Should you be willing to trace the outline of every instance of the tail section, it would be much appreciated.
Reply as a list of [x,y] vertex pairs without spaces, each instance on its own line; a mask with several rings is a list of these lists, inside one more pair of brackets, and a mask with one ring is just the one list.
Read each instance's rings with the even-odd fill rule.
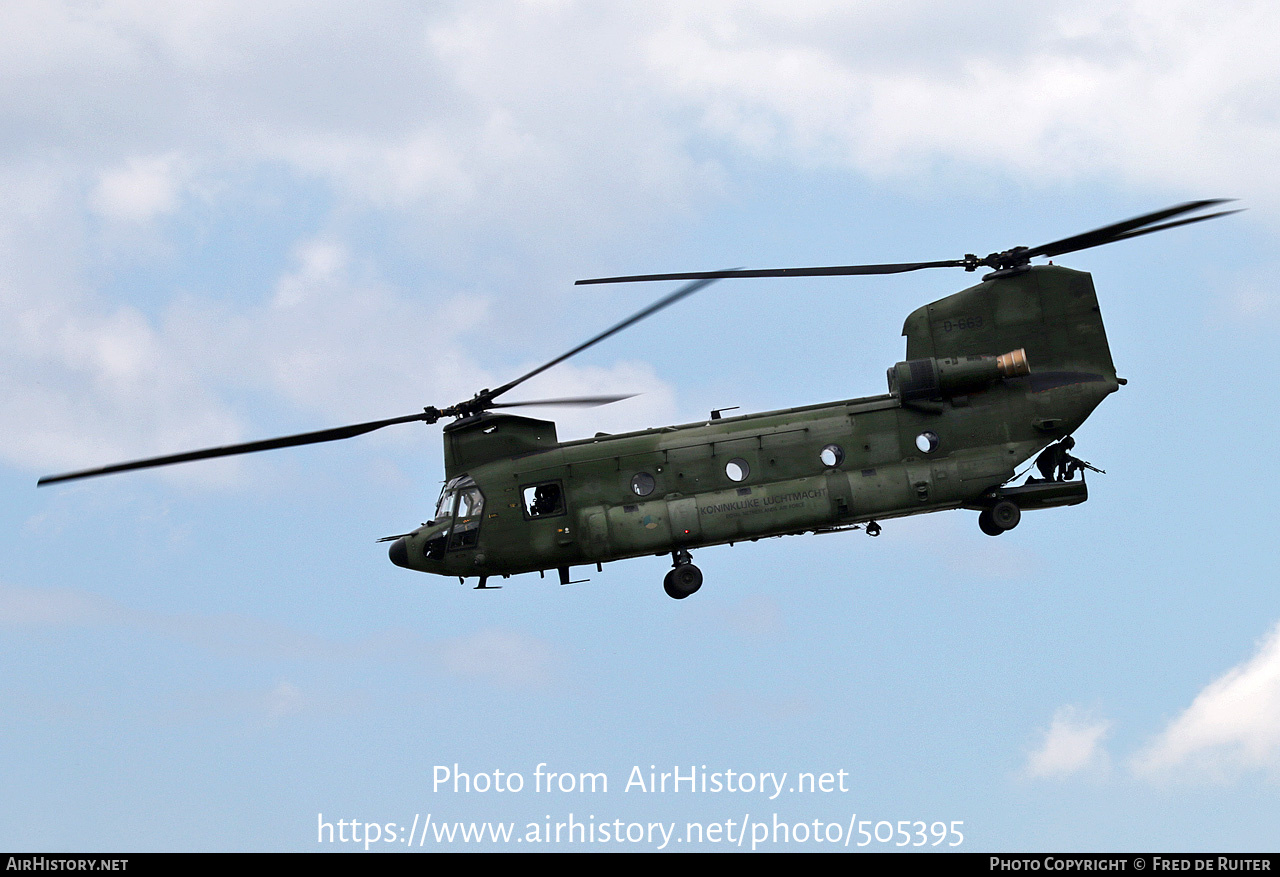
[[1025,349],[1033,373],[1076,371],[1094,375],[1114,383],[1116,375],[1090,274],[1054,266],[1040,266],[1002,276],[993,276],[979,284],[916,310],[906,320],[903,333],[907,338],[906,359],[962,357],[973,355],[990,355],[1020,348]]
[[1029,373],[1003,382],[1010,391],[1008,440],[1044,442],[1071,433],[1104,398],[1119,387],[1091,275],[1052,265],[994,273],[981,283],[915,310],[906,320],[903,332],[907,339],[906,360],[988,358],[1020,349],[1025,351]]

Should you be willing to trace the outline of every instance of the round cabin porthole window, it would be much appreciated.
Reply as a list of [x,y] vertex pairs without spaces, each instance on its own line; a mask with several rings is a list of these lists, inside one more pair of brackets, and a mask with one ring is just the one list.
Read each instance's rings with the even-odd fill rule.
[[831,468],[838,466],[844,461],[844,453],[841,447],[836,444],[829,444],[824,447],[820,453],[820,459],[824,466]]
[[748,463],[744,459],[738,458],[734,458],[727,463],[725,469],[727,477],[734,482],[743,482],[748,476],[750,471]]
[[915,442],[917,448],[923,453],[931,453],[937,449],[939,445],[939,438],[937,434],[931,431],[926,430],[917,436]]
[[656,482],[653,476],[644,472],[635,475],[631,481],[631,488],[636,495],[642,497],[650,495],[654,491]]

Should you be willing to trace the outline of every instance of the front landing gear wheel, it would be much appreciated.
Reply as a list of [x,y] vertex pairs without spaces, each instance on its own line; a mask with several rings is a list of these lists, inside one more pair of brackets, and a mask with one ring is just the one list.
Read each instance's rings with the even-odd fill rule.
[[882,527],[874,521],[869,521],[865,527],[865,531],[869,537],[878,537],[881,533]]
[[684,563],[677,566],[668,572],[664,580],[664,589],[668,595],[674,599],[684,599],[697,591],[703,583],[703,577],[700,569],[691,563]]

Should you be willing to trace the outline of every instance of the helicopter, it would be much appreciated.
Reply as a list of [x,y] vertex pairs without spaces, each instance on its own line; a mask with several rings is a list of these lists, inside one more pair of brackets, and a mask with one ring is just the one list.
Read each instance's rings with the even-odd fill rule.
[[[688,598],[704,583],[691,551],[710,546],[787,535],[831,533],[858,529],[877,537],[883,520],[945,510],[976,510],[981,531],[996,537],[1017,527],[1024,511],[1075,505],[1088,500],[1086,480],[1047,477],[1012,486],[1018,466],[1052,445],[1060,448],[1103,400],[1126,382],[1116,375],[1091,275],[1060,266],[1029,264],[1033,258],[1052,257],[1234,213],[1232,209],[1186,217],[1224,202],[1216,198],[1186,203],[1035,247],[1020,246],[980,257],[927,262],[634,275],[578,280],[579,284],[682,280],[688,282],[655,303],[520,377],[453,405],[388,419],[123,463],[41,478],[38,486],[126,471],[350,438],[396,424],[452,419],[443,429],[445,480],[431,520],[408,532],[386,537],[391,563],[412,570],[479,581],[475,589],[497,589],[488,579],[556,569],[561,584],[572,584],[571,568],[649,555],[671,556],[663,590],[674,599]],[[553,422],[499,411],[518,407],[610,404],[626,395],[498,401],[517,386],[723,278],[882,275],[943,267],[991,270],[975,285],[916,309],[905,319],[906,358],[887,369],[887,393],[727,418],[717,409],[705,421],[560,442]]]

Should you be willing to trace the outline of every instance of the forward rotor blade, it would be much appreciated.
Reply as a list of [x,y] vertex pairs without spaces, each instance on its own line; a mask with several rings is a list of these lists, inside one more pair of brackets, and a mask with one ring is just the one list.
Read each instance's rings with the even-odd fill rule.
[[40,478],[37,486],[140,469],[157,467],[192,461],[351,438],[391,425],[416,421],[435,423],[441,416],[466,416],[488,408],[509,407],[531,407],[537,405],[571,405],[594,406],[607,404],[631,397],[626,395],[567,398],[508,403],[494,403],[495,398],[527,380],[706,286],[713,281],[707,279],[686,285],[618,324],[538,368],[492,391],[484,391],[474,399],[442,410],[430,408],[421,413],[259,441],[206,449],[146,459]]
[[1164,224],[1148,228],[1143,227],[1182,214],[1227,202],[1232,199],[1213,199],[1185,203],[1039,246],[1025,252],[1027,258],[1042,256],[1054,256],[1090,248],[1122,239],[1228,214],[1238,211],[1225,211],[1211,215]]
[[901,273],[935,267],[964,267],[965,262],[961,260],[947,260],[945,261],[843,266],[770,269],[739,269],[719,271],[639,275],[586,279],[575,281],[575,285],[645,281],[696,279],[789,277],[822,276],[877,275]]
[[618,395],[587,397],[572,397],[502,403],[494,403],[488,407],[492,408],[505,408],[547,406],[569,406],[596,407],[610,404],[633,397],[637,394],[627,394],[625,395]]
[[275,449],[350,438],[395,424],[431,420],[427,412],[400,417],[233,445],[212,448],[112,465],[105,467],[39,478],[38,486],[138,469],[149,468],[209,458],[244,454]]
[[[646,308],[569,351],[526,374],[494,390],[488,392],[484,395],[491,400],[535,376],[572,357],[605,339],[675,303],[712,283],[715,278],[705,278],[685,285]],[[497,407],[490,404],[484,407]]]

